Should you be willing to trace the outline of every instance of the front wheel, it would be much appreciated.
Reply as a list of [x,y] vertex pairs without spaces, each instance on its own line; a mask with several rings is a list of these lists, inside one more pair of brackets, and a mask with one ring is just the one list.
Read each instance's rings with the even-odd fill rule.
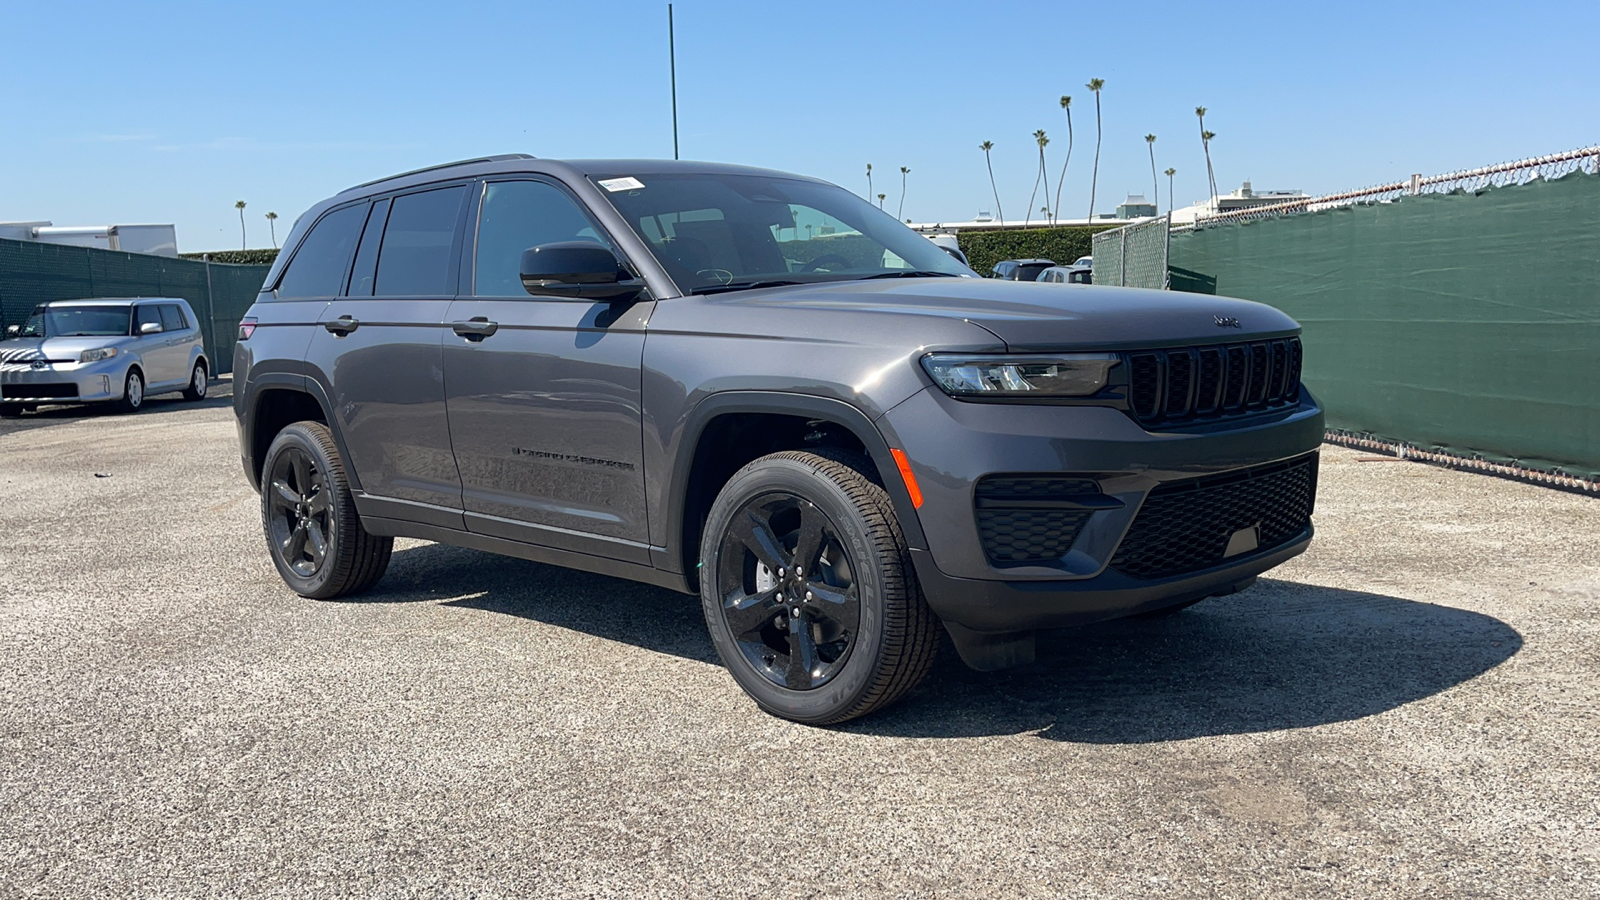
[[274,439],[264,459],[261,502],[264,532],[273,562],[283,580],[296,593],[314,599],[329,599],[355,594],[372,587],[382,576],[391,557],[393,538],[372,536],[362,527],[336,445],[326,424],[299,421],[284,428]]
[[116,403],[118,409],[125,413],[134,413],[143,407],[145,384],[141,371],[136,368],[131,368],[126,376],[124,393],[122,399]]
[[789,720],[818,725],[840,723],[888,706],[912,689],[930,670],[938,645],[938,622],[921,597],[903,537],[886,492],[864,474],[866,462],[844,454],[789,451],[770,455],[748,464],[731,478],[712,505],[701,545],[701,592],[703,609],[715,648],[737,682],[764,710]]

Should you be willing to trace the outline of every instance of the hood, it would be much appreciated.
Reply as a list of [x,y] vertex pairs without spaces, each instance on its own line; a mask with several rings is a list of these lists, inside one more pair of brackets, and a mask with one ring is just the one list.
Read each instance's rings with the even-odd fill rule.
[[125,344],[131,339],[125,336],[88,336],[80,337],[15,338],[0,341],[0,363],[30,362],[35,359],[43,358],[55,362],[77,362],[84,350]]
[[1250,301],[1181,292],[1070,284],[1045,284],[984,279],[931,277],[894,280],[835,282],[728,293],[708,298],[719,305],[907,314],[964,320],[995,334],[1013,352],[1108,348],[1147,348],[1221,343],[1298,332],[1299,324],[1276,308]]

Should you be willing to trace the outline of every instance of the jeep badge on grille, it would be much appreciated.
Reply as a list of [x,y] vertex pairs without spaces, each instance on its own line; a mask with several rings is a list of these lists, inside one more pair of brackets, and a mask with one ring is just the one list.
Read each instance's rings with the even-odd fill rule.
[[1215,326],[1222,327],[1241,328],[1241,324],[1238,318],[1218,315],[1214,317]]

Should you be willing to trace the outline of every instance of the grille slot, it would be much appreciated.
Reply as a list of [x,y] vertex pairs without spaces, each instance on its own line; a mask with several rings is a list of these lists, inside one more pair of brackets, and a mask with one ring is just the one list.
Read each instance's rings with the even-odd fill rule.
[[1186,574],[1222,564],[1230,537],[1242,528],[1259,527],[1258,552],[1282,546],[1303,532],[1309,524],[1314,506],[1318,457],[1314,453],[1295,460],[1218,475],[1160,485],[1150,493],[1110,563],[1111,568],[1135,578],[1154,579]]
[[1079,508],[1051,507],[1101,495],[1098,484],[1092,480],[1045,475],[1004,475],[982,478],[976,489],[976,519],[981,543],[988,561],[998,566],[1053,562],[1066,555],[1093,511]]
[[1214,420],[1294,404],[1299,401],[1303,346],[1298,338],[1235,344],[1127,353],[1126,358],[1129,380],[1129,407],[1135,419],[1147,426]]
[[22,399],[76,399],[79,395],[77,383],[20,383],[9,385],[0,385],[0,397],[6,397]]

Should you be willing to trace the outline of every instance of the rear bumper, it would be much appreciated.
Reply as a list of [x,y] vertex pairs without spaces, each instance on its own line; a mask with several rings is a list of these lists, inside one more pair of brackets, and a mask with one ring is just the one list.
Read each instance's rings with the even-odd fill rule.
[[37,369],[28,364],[10,364],[0,367],[0,402],[38,404],[108,401],[121,399],[125,383],[126,361],[111,360],[97,363],[51,363]]

